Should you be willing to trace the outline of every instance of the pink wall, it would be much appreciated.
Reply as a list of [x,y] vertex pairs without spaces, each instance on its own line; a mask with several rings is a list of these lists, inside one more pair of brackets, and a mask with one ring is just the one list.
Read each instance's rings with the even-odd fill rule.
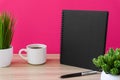
[[14,47],[14,52],[17,53],[18,53],[19,49],[24,48],[27,44],[34,43],[43,43],[47,45],[48,47],[48,53],[59,53],[60,37],[60,29],[61,19],[60,21],[61,15],[61,4],[60,0],[11,0],[0,0],[0,10],[6,10],[12,13],[16,18],[16,28],[12,44]]
[[108,29],[107,44],[107,49],[111,47],[117,48],[115,47],[120,47],[120,7],[120,0],[11,0],[0,0],[0,11],[6,10],[12,13],[16,18],[16,29],[13,40],[12,44],[14,47],[14,52],[17,53],[20,48],[24,48],[25,46],[26,45],[32,43],[42,43],[47,44],[48,48],[48,53],[59,53],[60,51],[60,36],[61,18],[61,13],[62,9],[88,10],[106,10],[110,12],[109,19]]

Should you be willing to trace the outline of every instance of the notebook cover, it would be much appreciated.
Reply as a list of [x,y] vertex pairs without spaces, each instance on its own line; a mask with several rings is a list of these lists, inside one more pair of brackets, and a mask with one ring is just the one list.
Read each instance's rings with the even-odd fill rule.
[[61,46],[61,50],[60,63],[63,64],[79,67],[86,68],[86,69],[99,70],[93,65],[92,60],[93,58],[105,53],[106,36],[107,30],[108,16],[108,12],[106,11],[89,11],[71,10],[63,10],[62,13],[62,23]]

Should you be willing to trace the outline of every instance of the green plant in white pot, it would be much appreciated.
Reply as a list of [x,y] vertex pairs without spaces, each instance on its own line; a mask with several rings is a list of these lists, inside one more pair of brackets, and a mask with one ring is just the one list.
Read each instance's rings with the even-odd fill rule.
[[12,16],[5,12],[3,12],[2,14],[1,12],[0,19],[0,67],[4,67],[9,66],[12,60],[13,52],[13,46],[12,48],[11,43],[14,31],[14,22],[15,24],[14,19]]
[[110,50],[104,55],[101,55],[96,58],[93,58],[93,62],[95,65],[97,67],[102,70],[101,76],[101,80],[120,80],[120,49],[117,49],[115,50],[111,48],[112,49],[108,49]]

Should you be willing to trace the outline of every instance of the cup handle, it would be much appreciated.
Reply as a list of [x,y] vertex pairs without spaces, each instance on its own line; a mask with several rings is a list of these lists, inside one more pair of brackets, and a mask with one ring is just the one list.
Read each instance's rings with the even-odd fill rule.
[[27,60],[27,57],[23,56],[22,53],[23,51],[26,52],[28,51],[25,49],[20,49],[19,51],[19,55],[22,59]]

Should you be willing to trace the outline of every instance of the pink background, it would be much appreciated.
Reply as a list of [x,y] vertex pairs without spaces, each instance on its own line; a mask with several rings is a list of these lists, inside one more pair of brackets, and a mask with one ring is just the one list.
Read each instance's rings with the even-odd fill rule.
[[107,37],[106,50],[107,50],[111,47],[115,48],[120,47],[120,7],[120,0],[0,0],[0,12],[5,10],[11,13],[15,16],[16,20],[16,28],[15,33],[13,39],[12,45],[14,46],[14,52],[17,53],[18,53],[19,49],[24,48],[27,44],[34,43],[43,43],[47,45],[48,47],[48,53],[60,53],[60,39],[61,19],[61,15],[62,9],[82,10],[105,10],[109,11],[109,20]]

